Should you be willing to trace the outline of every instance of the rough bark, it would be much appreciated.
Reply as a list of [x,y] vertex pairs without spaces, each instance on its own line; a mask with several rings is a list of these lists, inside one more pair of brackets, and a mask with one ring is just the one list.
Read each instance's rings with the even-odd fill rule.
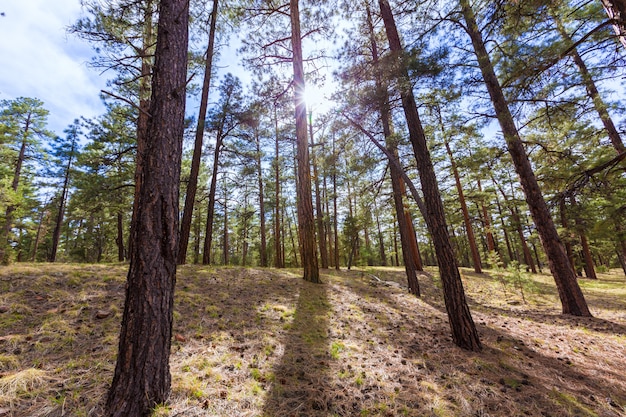
[[295,107],[297,159],[297,203],[299,239],[303,270],[303,278],[307,281],[316,283],[320,282],[318,263],[316,254],[315,225],[312,200],[311,179],[307,132],[306,104],[303,99],[305,87],[299,7],[299,0],[290,0],[291,34],[293,60]]
[[208,45],[206,53],[204,76],[197,122],[190,174],[186,192],[183,214],[181,221],[180,242],[180,246],[178,258],[178,264],[185,264],[186,260],[193,213],[197,189],[198,177],[200,169],[204,134],[212,70],[212,66],[214,51],[214,45],[216,30],[216,25],[218,6],[218,0],[213,0],[213,5],[209,33]]
[[188,34],[188,0],[161,0],[154,70],[152,81],[152,96],[144,152],[139,170],[141,178],[135,215],[131,227],[132,246],[125,301],[115,373],[106,404],[106,415],[111,416],[149,416],[154,405],[165,402],[169,398],[171,378],[169,370],[178,241],[178,208],[180,172],[184,124]]
[[402,61],[403,50],[389,3],[385,0],[379,0],[380,9],[392,54],[394,54],[399,66],[398,80],[402,104],[407,124],[410,139],[415,155],[424,197],[425,207],[427,212],[426,221],[434,243],[441,278],[443,285],[444,299],[452,332],[452,337],[455,344],[462,348],[477,351],[481,349],[480,340],[467,303],[458,267],[450,241],[441,198],[438,188],[437,181],[427,144],[425,135],[421,123],[407,70]]
[[561,300],[563,313],[581,316],[591,316],[586,302],[572,269],[538,184],[518,131],[492,64],[468,0],[461,0],[461,9],[466,22],[466,29],[471,39],[481,72],[495,110],[504,137],[525,194],[527,203],[543,245]]

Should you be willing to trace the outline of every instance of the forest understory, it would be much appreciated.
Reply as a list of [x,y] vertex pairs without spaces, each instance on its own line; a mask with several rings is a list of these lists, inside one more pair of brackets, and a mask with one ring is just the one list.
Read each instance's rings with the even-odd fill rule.
[[[561,315],[555,287],[549,275],[528,275],[513,282],[496,270],[480,275],[463,269],[463,280],[483,346],[481,354],[461,350],[452,343],[436,271],[430,270],[420,275],[421,299],[408,294],[403,269],[378,267],[348,271],[322,270],[323,285],[302,281],[299,270],[195,266],[181,266],[177,275],[174,334],[171,357],[172,391],[170,401],[154,410],[154,416],[436,416],[626,416],[626,279],[617,270],[599,275],[599,280],[579,280],[595,318],[584,318]],[[113,374],[123,303],[127,265],[18,264],[0,268],[0,416],[100,416]]]

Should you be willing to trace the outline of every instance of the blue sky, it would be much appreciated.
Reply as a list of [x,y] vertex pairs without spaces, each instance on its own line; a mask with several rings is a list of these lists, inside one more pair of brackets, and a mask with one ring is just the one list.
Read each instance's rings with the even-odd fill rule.
[[88,64],[93,53],[89,44],[66,32],[66,28],[78,18],[81,12],[79,0],[0,0],[0,12],[5,13],[0,18],[0,99],[14,99],[18,97],[30,97],[42,100],[45,108],[49,110],[48,127],[58,135],[63,135],[63,131],[74,119],[82,116],[90,118],[105,112],[98,94],[105,87],[106,78],[96,70],[89,68]]

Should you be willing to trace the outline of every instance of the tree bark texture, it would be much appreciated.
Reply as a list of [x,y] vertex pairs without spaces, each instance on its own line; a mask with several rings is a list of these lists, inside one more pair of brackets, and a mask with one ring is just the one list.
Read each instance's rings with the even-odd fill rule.
[[297,200],[298,224],[300,249],[305,280],[311,282],[320,282],[318,263],[316,254],[315,225],[312,200],[311,179],[307,133],[307,125],[306,104],[303,99],[305,87],[299,8],[299,0],[290,0],[291,32],[293,59],[295,105],[297,160]]
[[106,404],[107,415],[118,417],[148,416],[155,405],[167,401],[170,391],[171,376],[169,369],[178,242],[179,187],[185,107],[189,5],[187,0],[161,0],[154,70],[152,80],[152,94],[144,153],[141,159],[141,178],[135,215],[131,227],[132,246],[125,301],[115,373]]
[[442,200],[438,188],[437,181],[424,133],[419,116],[408,72],[402,60],[403,49],[388,0],[379,0],[380,9],[391,51],[396,57],[399,68],[398,80],[402,104],[407,124],[410,139],[415,155],[424,197],[425,206],[427,214],[425,219],[434,243],[441,278],[443,285],[444,299],[452,332],[452,337],[455,344],[462,348],[475,351],[481,350],[480,340],[467,303],[456,259],[449,238]]
[[468,0],[461,0],[461,9],[466,22],[466,29],[471,39],[481,72],[492,102],[504,137],[525,194],[527,203],[543,245],[558,291],[561,300],[563,313],[581,316],[591,316],[586,302],[572,269],[533,171],[501,87],[496,75],[481,34],[478,28],[473,11]]
[[214,51],[214,45],[216,30],[216,25],[218,6],[218,0],[213,0],[209,33],[208,45],[206,53],[204,76],[197,122],[190,174],[186,192],[182,219],[181,220],[180,243],[178,258],[178,264],[185,264],[186,260],[194,206],[197,189],[198,177],[200,169],[204,134],[212,70],[212,66]]

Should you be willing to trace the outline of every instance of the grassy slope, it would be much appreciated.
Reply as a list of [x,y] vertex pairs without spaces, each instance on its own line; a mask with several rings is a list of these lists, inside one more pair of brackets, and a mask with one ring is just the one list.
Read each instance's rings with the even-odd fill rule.
[[[437,280],[429,273],[420,277],[424,295],[420,300],[406,293],[401,269],[372,267],[364,271],[325,271],[323,285],[308,284],[299,278],[298,271],[186,266],[179,270],[171,367],[173,383],[170,405],[159,408],[155,414],[167,416],[626,416],[626,283],[622,275],[602,275],[599,281],[580,280],[595,318],[585,319],[560,315],[552,279],[541,275],[523,281],[525,304],[517,287],[498,278],[498,274],[478,276],[463,270],[465,284],[484,347],[482,354],[464,352],[452,344]],[[0,416],[99,416],[104,396],[112,376],[123,300],[126,265],[64,265],[30,264],[0,268]]]

